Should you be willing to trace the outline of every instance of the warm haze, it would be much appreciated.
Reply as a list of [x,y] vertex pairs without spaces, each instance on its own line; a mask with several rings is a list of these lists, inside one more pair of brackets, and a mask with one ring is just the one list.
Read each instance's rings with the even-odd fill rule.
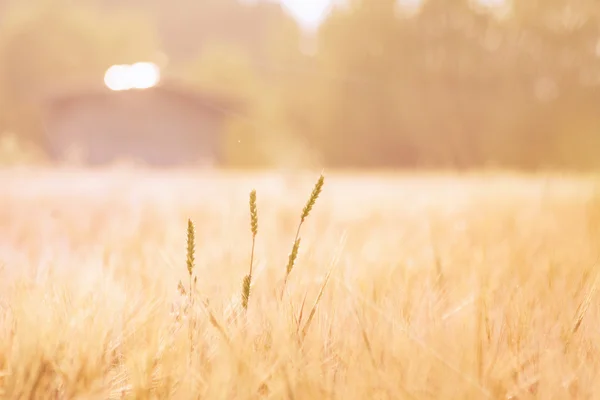
[[[600,392],[600,296],[600,112],[600,5],[596,0],[511,2],[499,0],[477,1],[502,12],[471,6],[469,0],[429,0],[426,8],[411,0],[362,0],[335,14],[329,1],[255,1],[219,0],[47,2],[0,1],[0,399],[155,399],[308,400],[317,399],[506,400],[597,399]],[[398,5],[417,12],[398,13]]]

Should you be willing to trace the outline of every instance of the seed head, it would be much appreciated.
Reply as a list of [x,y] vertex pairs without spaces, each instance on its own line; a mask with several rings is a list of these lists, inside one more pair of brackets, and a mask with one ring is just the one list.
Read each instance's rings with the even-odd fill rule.
[[251,275],[246,275],[243,280],[242,297],[242,305],[244,309],[247,309],[250,295],[251,285]]
[[324,176],[321,174],[313,189],[313,190],[309,199],[302,211],[301,220],[302,222],[308,217],[320,194],[324,185]]
[[188,220],[187,235],[187,244],[186,259],[187,269],[191,278],[195,262],[195,254],[194,256],[195,248],[195,234],[194,225],[190,218]]
[[292,251],[289,256],[288,264],[286,270],[286,275],[289,275],[294,267],[295,261],[297,257],[300,244],[301,238],[297,238],[293,246]]
[[258,230],[258,220],[256,198],[257,200],[256,194],[256,190],[252,190],[250,194],[249,203],[250,208],[251,224],[251,231],[254,237],[255,235],[256,237]]

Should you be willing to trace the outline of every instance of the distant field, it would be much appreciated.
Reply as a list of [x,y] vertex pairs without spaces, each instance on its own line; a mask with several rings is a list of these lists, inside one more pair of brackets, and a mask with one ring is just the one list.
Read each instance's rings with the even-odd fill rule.
[[[496,174],[371,174],[327,173],[324,190],[302,228],[300,250],[282,298],[279,293],[302,209],[319,174],[173,172],[12,170],[0,172],[0,397],[47,399],[167,398],[184,399],[510,399],[598,398],[600,391],[600,312],[597,282],[600,271],[600,192],[593,178],[580,176]],[[254,187],[257,191],[259,218],[252,289],[247,314],[240,307],[242,279],[248,272],[251,244],[248,194]],[[197,284],[192,307],[177,289],[180,281],[187,289],[186,232],[188,217],[195,223]],[[306,323],[328,272],[330,276],[310,324]]]

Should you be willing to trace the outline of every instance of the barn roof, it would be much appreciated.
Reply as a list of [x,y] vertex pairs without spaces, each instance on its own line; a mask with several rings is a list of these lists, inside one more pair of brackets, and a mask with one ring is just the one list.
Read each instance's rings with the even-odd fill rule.
[[222,95],[217,93],[199,90],[189,86],[173,80],[162,81],[157,85],[153,87],[145,89],[133,89],[122,91],[113,91],[102,85],[79,84],[65,85],[52,89],[46,91],[38,98],[40,106],[47,111],[49,111],[58,106],[75,101],[80,101],[91,98],[117,96],[127,93],[157,93],[177,97],[197,104],[198,106],[213,110],[217,113],[238,112],[243,111],[243,99]]

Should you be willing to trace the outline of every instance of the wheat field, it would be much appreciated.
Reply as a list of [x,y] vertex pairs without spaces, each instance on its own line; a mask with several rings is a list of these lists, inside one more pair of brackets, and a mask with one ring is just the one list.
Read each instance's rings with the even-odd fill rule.
[[[597,289],[600,249],[600,199],[592,177],[559,175],[531,176],[505,173],[405,175],[325,172],[324,188],[300,231],[301,242],[290,277],[283,283],[300,216],[319,173],[303,174],[120,170],[90,171],[44,169],[3,171],[0,176],[0,397],[8,399],[563,399],[600,399],[600,314]],[[254,251],[252,284],[246,310],[242,303],[242,283],[249,270],[252,248],[249,195],[256,188],[258,226]],[[188,219],[193,223],[194,250],[192,278],[189,274]]]

